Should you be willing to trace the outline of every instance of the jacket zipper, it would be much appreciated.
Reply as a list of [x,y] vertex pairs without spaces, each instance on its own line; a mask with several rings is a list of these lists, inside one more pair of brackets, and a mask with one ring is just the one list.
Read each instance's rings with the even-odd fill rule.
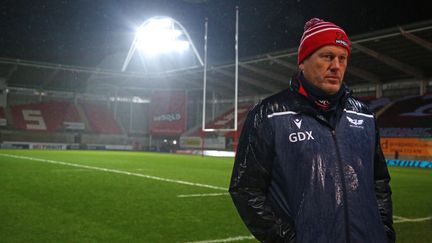
[[349,223],[348,204],[345,177],[343,171],[344,170],[341,158],[339,147],[337,142],[336,133],[334,129],[331,132],[336,147],[337,159],[339,168],[339,172],[341,179],[342,188],[343,196],[344,219],[345,220],[346,242],[349,243],[351,242],[351,239],[349,231]]

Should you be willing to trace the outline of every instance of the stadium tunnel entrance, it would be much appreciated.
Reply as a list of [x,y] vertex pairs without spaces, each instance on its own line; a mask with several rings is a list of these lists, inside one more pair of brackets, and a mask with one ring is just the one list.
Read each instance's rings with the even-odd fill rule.
[[166,136],[162,135],[154,136],[153,134],[152,139],[152,143],[150,147],[150,151],[160,152],[171,153],[175,153],[179,148],[179,136]]

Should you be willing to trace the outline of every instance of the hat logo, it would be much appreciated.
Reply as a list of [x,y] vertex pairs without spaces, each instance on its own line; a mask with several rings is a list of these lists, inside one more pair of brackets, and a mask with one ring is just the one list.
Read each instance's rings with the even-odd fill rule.
[[345,46],[349,46],[348,45],[345,41],[338,39],[337,38],[335,42],[337,43],[335,44],[341,44]]
[[348,43],[342,39],[344,39],[344,34],[340,32],[336,32],[336,36],[335,43],[341,45],[348,47]]

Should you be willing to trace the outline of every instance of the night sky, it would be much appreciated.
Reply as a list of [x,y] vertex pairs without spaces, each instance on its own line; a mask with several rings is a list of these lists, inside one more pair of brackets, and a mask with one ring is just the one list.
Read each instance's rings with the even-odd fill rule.
[[108,55],[127,52],[133,39],[135,28],[151,17],[161,15],[169,16],[180,22],[188,31],[200,52],[203,50],[204,18],[209,18],[209,63],[213,64],[225,62],[232,62],[234,58],[235,6],[238,5],[240,9],[239,53],[241,58],[249,57],[273,51],[279,51],[297,46],[303,30],[304,23],[312,17],[317,17],[334,22],[345,29],[350,36],[425,20],[431,19],[428,1],[380,1],[300,0],[143,0],[60,0],[42,1],[2,0],[0,7],[0,57],[15,58],[33,61],[95,67]]

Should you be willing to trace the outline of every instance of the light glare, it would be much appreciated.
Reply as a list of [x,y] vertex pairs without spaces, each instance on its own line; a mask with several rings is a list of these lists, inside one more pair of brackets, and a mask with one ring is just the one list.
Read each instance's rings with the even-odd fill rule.
[[145,25],[138,28],[136,35],[136,48],[143,52],[143,53],[147,55],[152,56],[162,53],[177,52],[183,52],[189,49],[189,42],[187,41],[177,39],[182,35],[182,31],[174,28],[174,23],[168,18],[164,18],[162,19],[155,19],[150,21]]

